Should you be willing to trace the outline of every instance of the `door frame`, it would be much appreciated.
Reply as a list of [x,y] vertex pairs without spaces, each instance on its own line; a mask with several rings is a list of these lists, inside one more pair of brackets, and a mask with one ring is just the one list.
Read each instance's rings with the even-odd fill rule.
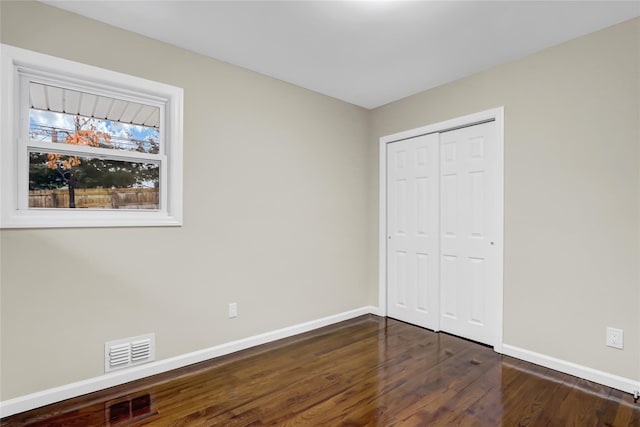
[[379,274],[378,313],[383,316],[387,316],[387,155],[387,144],[423,135],[442,132],[489,121],[495,121],[497,134],[496,143],[496,179],[497,183],[496,194],[497,229],[495,238],[497,255],[496,254],[497,301],[494,301],[494,305],[497,309],[494,337],[494,350],[502,354],[503,338],[503,278],[504,256],[504,106],[491,109],[451,119],[417,128],[381,137],[379,141]]

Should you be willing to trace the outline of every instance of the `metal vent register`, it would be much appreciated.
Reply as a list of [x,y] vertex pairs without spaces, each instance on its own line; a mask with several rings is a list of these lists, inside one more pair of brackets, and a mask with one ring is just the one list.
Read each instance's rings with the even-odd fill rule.
[[153,361],[155,357],[155,334],[144,335],[112,341],[105,343],[105,372],[109,372],[115,370],[133,366],[148,362]]

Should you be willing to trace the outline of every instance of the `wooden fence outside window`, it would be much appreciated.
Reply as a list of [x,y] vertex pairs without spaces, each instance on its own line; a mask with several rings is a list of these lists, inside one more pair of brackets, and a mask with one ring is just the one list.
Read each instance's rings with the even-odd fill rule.
[[[88,189],[75,188],[75,200],[76,208],[111,209],[146,209],[157,210],[159,207],[159,188],[132,188],[108,189],[104,188]],[[62,188],[51,190],[29,190],[29,208],[69,208],[69,196],[68,189]]]

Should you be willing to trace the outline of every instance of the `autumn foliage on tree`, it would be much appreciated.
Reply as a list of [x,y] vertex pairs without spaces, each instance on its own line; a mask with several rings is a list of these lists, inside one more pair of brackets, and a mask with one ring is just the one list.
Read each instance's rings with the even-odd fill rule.
[[[81,129],[89,123],[88,119],[81,119],[78,115],[75,118],[75,133],[67,136],[65,140],[65,143],[77,145],[85,145],[97,147],[101,146],[100,139],[105,144],[109,145],[111,138],[110,134],[103,132],[97,131],[94,125],[90,124],[88,129]],[[51,169],[57,169],[70,170],[81,163],[80,159],[76,156],[71,157],[70,159],[62,160],[60,154],[49,153],[47,166]]]
[[[88,119],[75,116],[75,132],[66,136],[65,143],[76,145],[84,145],[98,147],[103,144],[110,145],[111,141],[111,135],[105,132],[97,131],[95,125]],[[76,181],[74,173],[74,168],[81,164],[81,160],[76,156],[64,156],[54,153],[49,153],[47,156],[47,168],[57,170],[68,187],[69,195],[69,208],[75,208],[75,193]]]

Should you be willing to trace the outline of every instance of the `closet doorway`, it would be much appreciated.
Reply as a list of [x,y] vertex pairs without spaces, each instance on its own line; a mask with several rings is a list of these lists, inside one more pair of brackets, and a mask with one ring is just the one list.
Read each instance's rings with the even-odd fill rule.
[[492,346],[501,352],[502,332],[502,284],[503,172],[502,109],[496,109],[381,138],[381,307],[387,316],[438,331],[443,331]]

